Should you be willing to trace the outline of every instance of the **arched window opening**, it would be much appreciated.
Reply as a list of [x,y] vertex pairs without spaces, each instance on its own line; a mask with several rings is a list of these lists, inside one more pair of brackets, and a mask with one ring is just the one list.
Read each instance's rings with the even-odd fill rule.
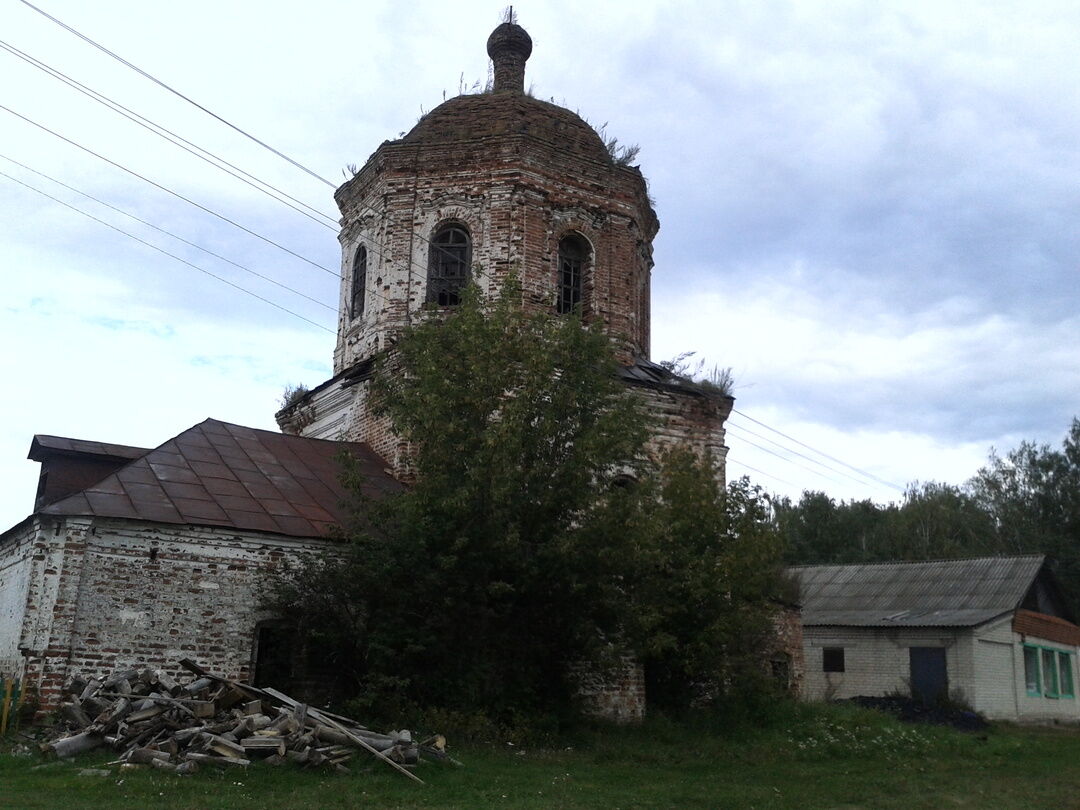
[[448,225],[439,229],[432,240],[429,255],[428,283],[426,301],[441,306],[454,306],[459,304],[461,291],[469,281],[471,254],[471,241],[468,232],[460,225]]
[[584,272],[589,256],[589,245],[581,236],[571,234],[565,237],[559,242],[558,261],[557,298],[556,308],[559,315],[572,312],[581,305],[584,285]]
[[365,304],[365,297],[367,262],[367,248],[361,245],[357,250],[354,258],[351,285],[351,291],[350,314],[353,319],[360,317],[363,313]]

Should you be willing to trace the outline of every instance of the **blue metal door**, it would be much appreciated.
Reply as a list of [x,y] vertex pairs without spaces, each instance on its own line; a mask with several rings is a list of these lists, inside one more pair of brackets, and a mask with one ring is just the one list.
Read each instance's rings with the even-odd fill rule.
[[948,696],[948,688],[945,649],[940,647],[911,647],[910,652],[910,667],[912,696],[926,705],[931,705]]

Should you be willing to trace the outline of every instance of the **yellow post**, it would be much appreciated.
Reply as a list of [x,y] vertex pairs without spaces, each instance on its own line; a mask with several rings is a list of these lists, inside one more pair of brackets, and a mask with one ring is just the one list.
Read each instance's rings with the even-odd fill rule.
[[6,676],[3,680],[4,692],[2,701],[0,701],[0,736],[4,735],[7,729],[13,685],[13,679],[8,679]]

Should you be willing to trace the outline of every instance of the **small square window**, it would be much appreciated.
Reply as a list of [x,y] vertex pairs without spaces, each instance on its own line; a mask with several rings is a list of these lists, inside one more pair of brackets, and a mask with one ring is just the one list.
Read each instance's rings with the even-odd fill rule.
[[823,672],[845,672],[845,649],[841,647],[837,648],[823,648]]

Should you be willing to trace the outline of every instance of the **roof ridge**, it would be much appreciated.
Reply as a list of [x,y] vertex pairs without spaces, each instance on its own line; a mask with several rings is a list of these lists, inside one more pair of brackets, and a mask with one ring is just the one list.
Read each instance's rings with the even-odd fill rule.
[[1012,560],[1046,558],[1046,553],[1032,552],[1023,554],[1012,554],[984,555],[965,557],[934,558],[923,560],[894,560],[839,563],[807,563],[785,566],[789,569],[798,569],[836,567],[893,566],[901,566],[925,564],[933,564],[949,562],[968,562],[986,560],[1000,560],[1007,559]]

